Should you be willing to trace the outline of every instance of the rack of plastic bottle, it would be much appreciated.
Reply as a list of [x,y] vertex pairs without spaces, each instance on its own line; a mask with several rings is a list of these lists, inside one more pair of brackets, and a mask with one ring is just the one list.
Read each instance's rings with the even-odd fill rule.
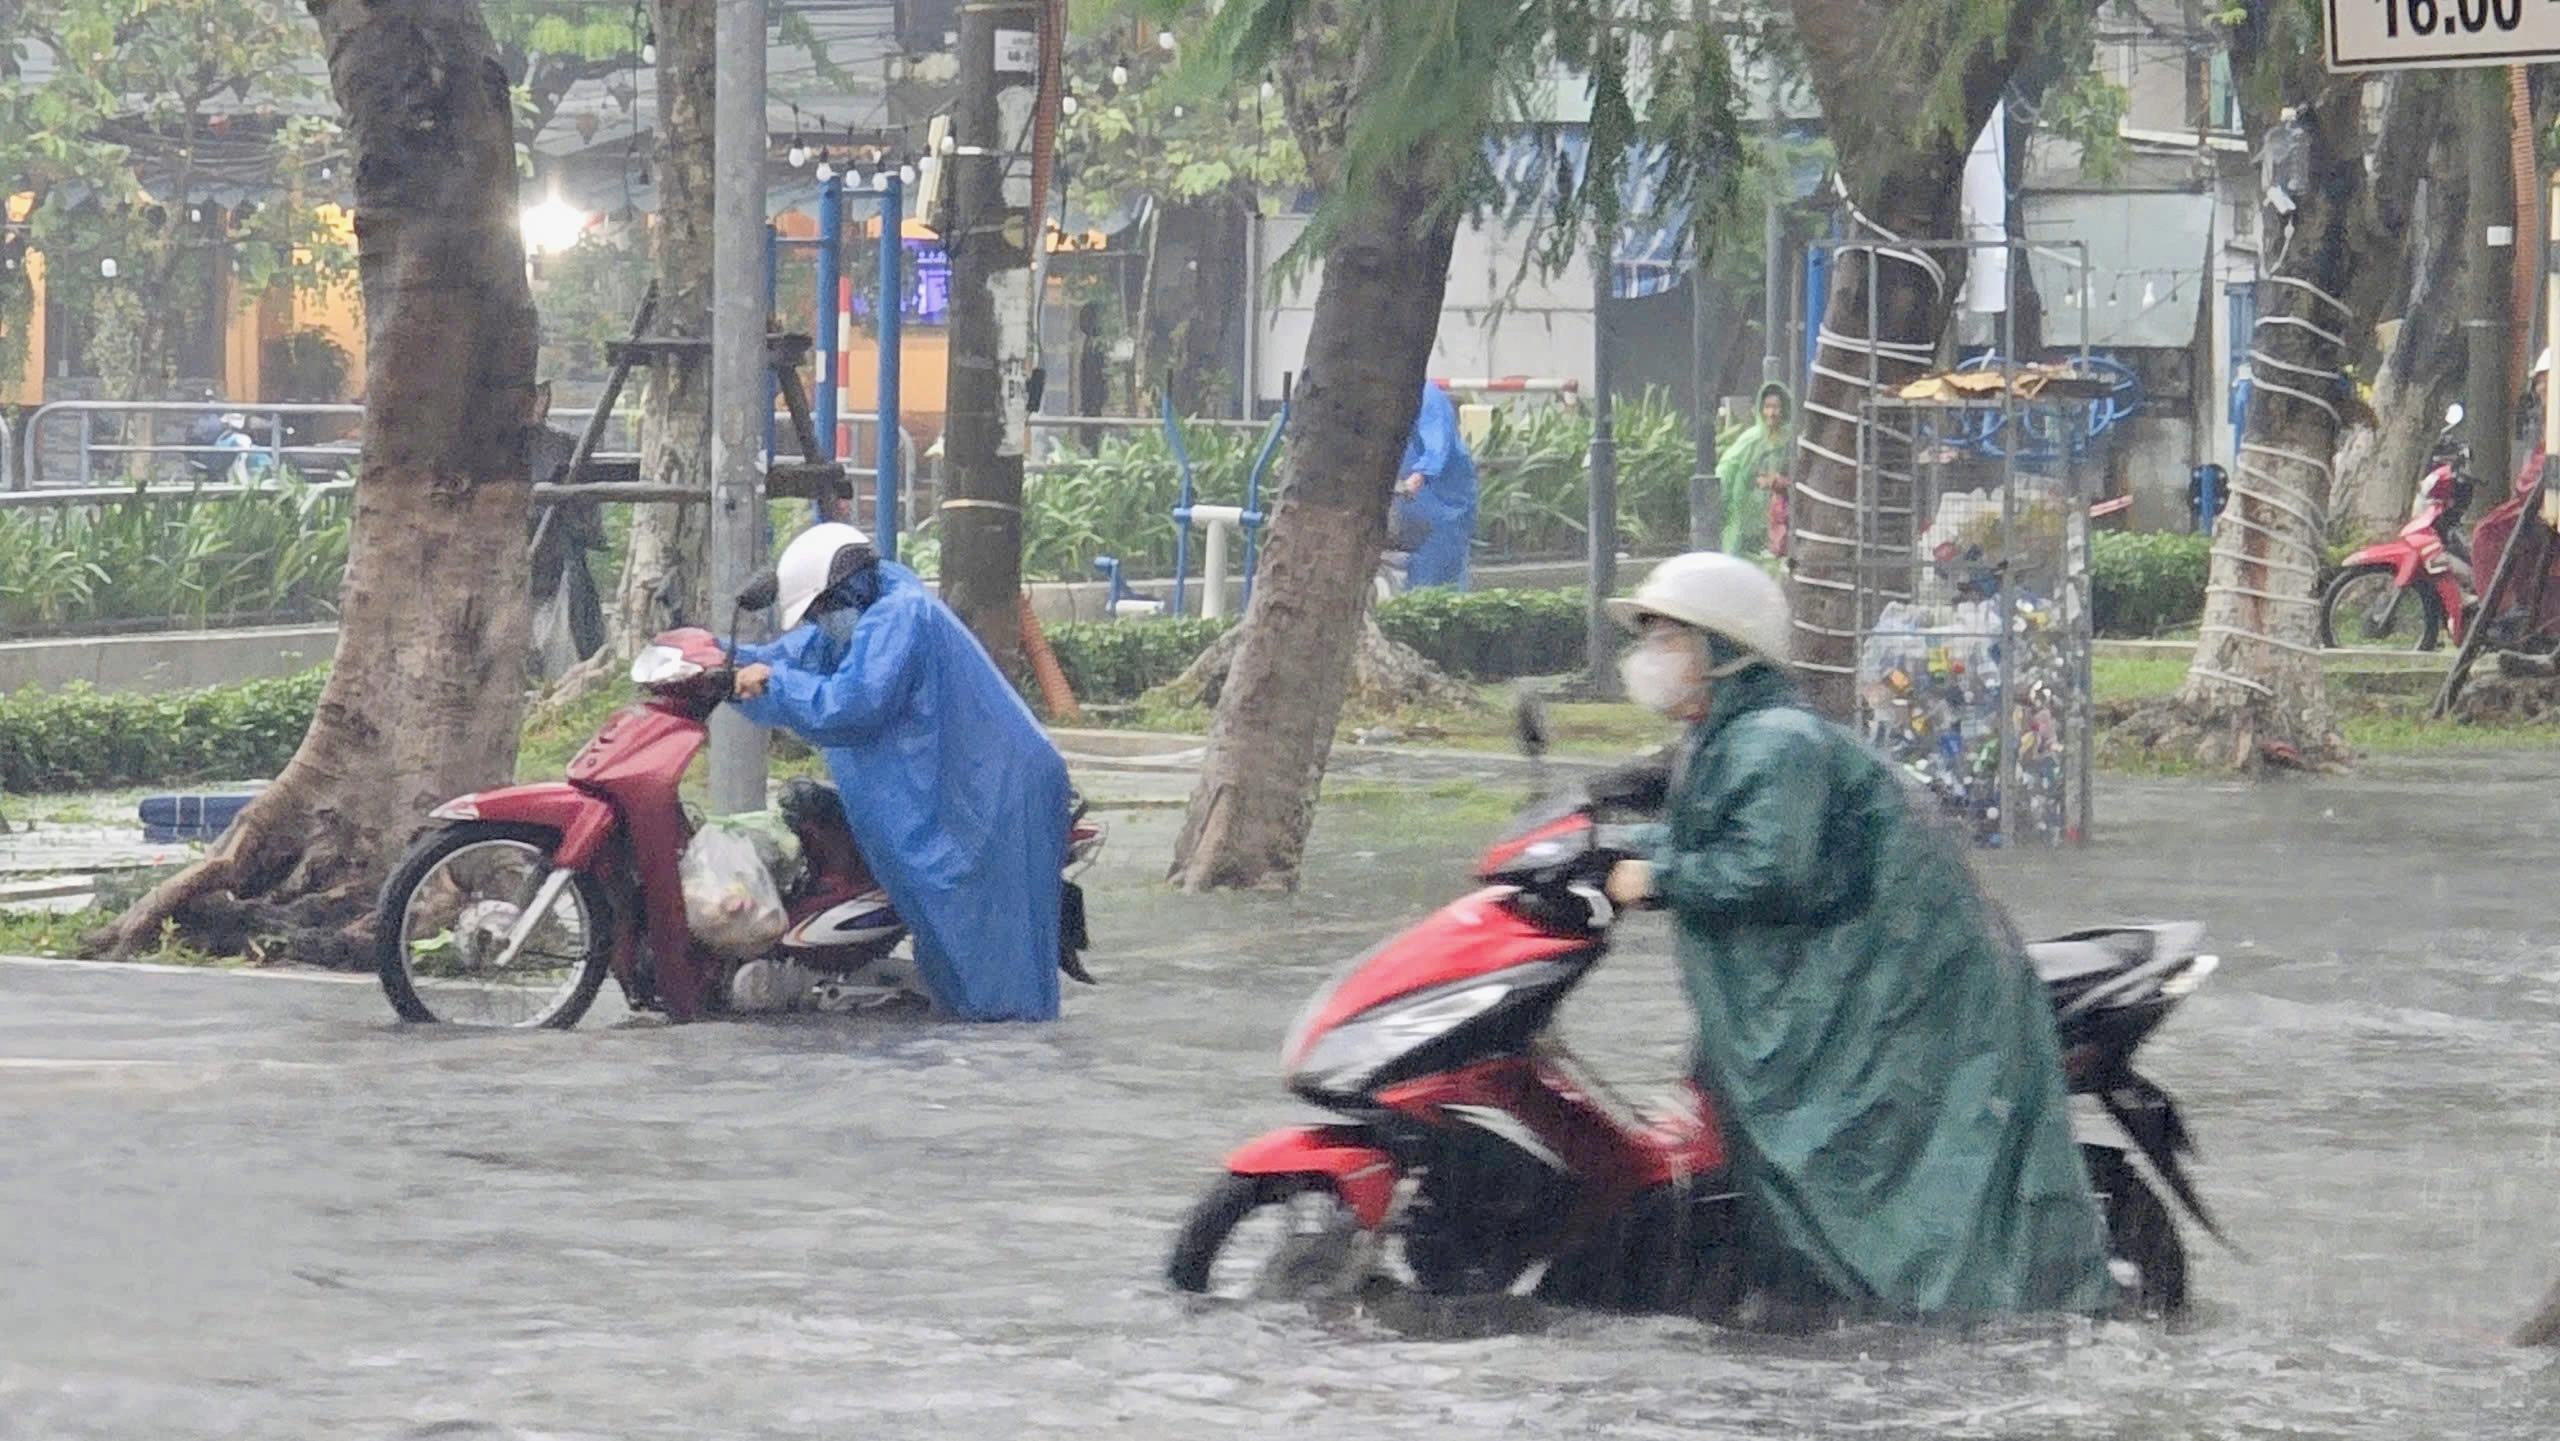
[[[1873,402],[1859,486],[1855,582],[1858,593],[1857,686],[1860,719],[1868,740],[1909,782],[1934,798],[1950,822],[1983,845],[2079,842],[2090,826],[2092,750],[2087,542],[2089,501],[2104,462],[2098,447],[2063,445],[2041,463],[2016,454],[1991,457],[1949,439],[1981,428],[1981,411],[2004,409],[2013,425],[2027,408],[2015,401],[1884,399]],[[2035,421],[2048,428],[2072,426],[2077,407],[2056,406]]]

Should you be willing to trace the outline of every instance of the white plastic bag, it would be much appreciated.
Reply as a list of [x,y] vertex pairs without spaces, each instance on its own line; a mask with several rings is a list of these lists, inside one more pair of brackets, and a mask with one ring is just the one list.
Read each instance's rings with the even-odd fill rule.
[[774,879],[752,838],[738,830],[714,825],[701,829],[686,847],[678,869],[691,936],[703,949],[727,960],[744,960],[761,954],[785,933],[789,919]]

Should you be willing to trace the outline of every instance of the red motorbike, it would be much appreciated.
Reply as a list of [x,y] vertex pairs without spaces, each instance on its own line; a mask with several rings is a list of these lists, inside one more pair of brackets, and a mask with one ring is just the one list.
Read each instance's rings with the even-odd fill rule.
[[[1724,1315],[1739,1297],[1734,1195],[1713,1099],[1686,1085],[1665,1109],[1631,1110],[1584,1071],[1551,1032],[1558,1006],[1604,957],[1616,915],[1601,886],[1612,865],[1635,854],[1623,829],[1599,823],[1603,802],[1571,790],[1528,812],[1477,867],[1484,885],[1348,967],[1319,993],[1287,1037],[1282,1054],[1289,1089],[1347,1120],[1274,1131],[1239,1148],[1178,1233],[1167,1274],[1183,1292],[1263,1294],[1392,1285],[1440,1295],[1505,1294],[1626,1311]],[[2191,1145],[2172,1098],[2132,1068],[2134,1050],[2218,964],[2196,950],[2200,926],[2149,926],[2088,931],[2029,948],[2052,997],[2073,1093],[2095,1095],[2190,1213],[2213,1228],[2180,1163]],[[2186,1302],[2186,1253],[2168,1210],[2120,1146],[2082,1147],[2109,1228],[2112,1271],[2146,1313],[2173,1314]]]
[[2450,410],[2418,489],[2408,521],[2395,537],[2372,544],[2350,555],[2325,589],[2320,607],[2320,642],[2323,646],[2398,647],[2426,651],[2437,649],[2448,631],[2459,645],[2471,620],[2471,599],[2477,588],[2470,556],[2458,528],[2476,488],[2469,474],[2470,446],[2452,437],[2464,414],[2458,402]]
[[[736,963],[709,955],[693,941],[678,864],[698,825],[678,787],[707,738],[709,717],[733,693],[732,659],[708,630],[687,627],[660,634],[633,662],[631,677],[649,699],[615,713],[569,763],[566,780],[517,785],[456,797],[429,813],[444,824],[419,836],[386,883],[375,920],[381,984],[402,1020],[567,1029],[582,1019],[610,972],[631,1007],[685,1022],[724,1007]],[[896,989],[853,985],[907,937],[907,927],[864,867],[832,788],[799,781],[785,787],[779,809],[807,857],[802,876],[782,896],[790,922],[776,952],[851,996]],[[1081,888],[1068,880],[1061,917],[1061,968],[1073,979],[1090,982],[1079,957],[1087,942]],[[1068,824],[1070,876],[1097,856],[1105,835],[1078,800]],[[773,600],[770,576],[738,597],[740,611],[763,611]]]

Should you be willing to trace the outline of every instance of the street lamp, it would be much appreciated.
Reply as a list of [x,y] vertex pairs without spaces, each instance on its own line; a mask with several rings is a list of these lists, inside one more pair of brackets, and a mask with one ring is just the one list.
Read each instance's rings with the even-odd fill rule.
[[541,203],[524,207],[520,210],[520,229],[528,256],[540,257],[568,250],[577,245],[592,219],[589,213],[565,200],[554,182]]

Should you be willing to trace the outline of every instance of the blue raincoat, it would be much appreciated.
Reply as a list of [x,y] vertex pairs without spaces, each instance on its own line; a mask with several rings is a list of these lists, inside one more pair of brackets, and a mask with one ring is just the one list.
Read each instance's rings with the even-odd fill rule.
[[806,622],[771,645],[739,644],[737,659],[773,667],[766,694],[736,705],[755,724],[791,731],[822,752],[863,858],[913,932],[919,972],[941,1011],[969,1020],[1050,1020],[1058,1016],[1062,878],[1071,805],[1066,765],[1029,710],[962,621],[907,568],[883,561],[880,597],[848,627]]
[[1421,531],[1407,567],[1407,584],[1412,587],[1444,586],[1462,590],[1468,588],[1470,548],[1477,514],[1477,474],[1472,457],[1459,431],[1457,409],[1445,391],[1426,381],[1419,410],[1398,473],[1398,480],[1419,473],[1425,479],[1417,495],[1396,499],[1392,523],[1397,534]]

